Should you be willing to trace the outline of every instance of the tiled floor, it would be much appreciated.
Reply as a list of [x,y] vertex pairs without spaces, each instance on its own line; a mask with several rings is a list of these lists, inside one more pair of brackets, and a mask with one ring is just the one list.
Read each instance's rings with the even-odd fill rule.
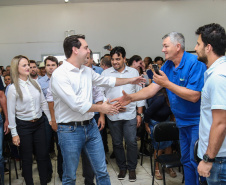
[[[110,153],[107,154],[106,157],[108,161],[108,165],[107,166],[111,181],[111,185],[127,185],[131,184],[136,185],[149,185],[152,183],[152,179],[150,165],[150,161],[149,157],[144,156],[143,166],[140,165],[140,160],[139,158],[137,168],[136,170],[137,178],[136,182],[129,182],[127,173],[125,180],[118,181],[117,176],[118,172],[119,173],[117,165],[115,161],[115,159],[110,159],[110,155],[112,151],[112,147],[110,145]],[[167,173],[166,176],[166,184],[169,185],[181,185],[183,175],[179,172],[178,173],[178,169],[174,169],[177,173],[177,177],[175,178],[171,178]],[[21,175],[21,170],[18,170],[19,174],[19,179],[16,179],[15,172],[14,168],[12,163],[12,185],[25,185],[24,179]],[[56,171],[57,164],[55,160],[52,160],[52,162],[54,169],[52,181],[47,185],[60,185],[62,184],[60,180]],[[76,184],[79,185],[83,185],[84,183],[84,179],[82,176],[82,166],[80,161],[79,166],[77,172],[77,177]],[[37,166],[35,163],[33,166],[33,176],[35,185],[39,185],[40,184],[38,175]],[[5,185],[9,185],[9,177],[7,174],[5,177]],[[155,180],[155,185],[161,185],[163,184],[162,180]],[[17,163],[17,166],[19,166],[19,163]],[[109,136],[109,140],[110,142],[110,138]]]

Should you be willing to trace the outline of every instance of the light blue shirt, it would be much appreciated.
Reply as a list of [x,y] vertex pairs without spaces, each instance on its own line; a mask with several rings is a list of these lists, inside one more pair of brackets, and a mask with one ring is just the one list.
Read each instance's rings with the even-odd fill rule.
[[[215,61],[205,73],[204,76],[204,86],[202,90],[201,97],[201,110],[199,130],[199,139],[198,156],[202,159],[207,150],[209,140],[210,130],[212,123],[213,119],[212,118],[212,110],[217,109],[226,110],[226,57],[224,56]],[[226,138],[225,138],[223,143],[216,157],[225,157],[226,155]]]
[[46,99],[47,91],[47,90],[49,86],[49,80],[50,80],[48,76],[46,75],[42,77],[43,78],[38,79],[38,83],[40,84],[42,90],[45,97]]
[[101,75],[101,74],[103,71],[104,70],[100,67],[92,65],[92,69],[97,73]]

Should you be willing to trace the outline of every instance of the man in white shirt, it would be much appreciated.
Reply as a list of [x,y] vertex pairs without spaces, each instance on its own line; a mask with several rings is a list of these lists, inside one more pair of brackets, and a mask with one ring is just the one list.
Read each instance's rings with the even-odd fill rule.
[[199,35],[195,49],[198,56],[198,60],[203,62],[207,65],[207,69],[204,75],[204,86],[202,90],[201,97],[201,109],[199,130],[199,134],[198,155],[202,160],[199,164],[198,168],[198,172],[200,176],[207,177],[208,185],[213,185],[226,184],[226,115],[226,100],[225,96],[226,90],[226,59],[225,55],[226,43],[226,36],[225,29],[218,24],[211,24],[205,25],[197,29],[196,34]]
[[[136,181],[136,173],[135,171],[137,163],[137,146],[136,135],[137,127],[139,127],[141,123],[143,112],[143,107],[146,101],[142,100],[141,101],[133,102],[126,106],[124,110],[118,114],[114,115],[107,115],[108,119],[107,119],[113,142],[113,148],[116,159],[117,164],[120,170],[118,177],[119,180],[123,180],[125,177],[128,168],[129,171],[129,181],[133,182]],[[110,51],[112,67],[107,69],[103,71],[102,76],[108,76],[122,78],[128,78],[137,77],[140,75],[136,69],[129,67],[125,65],[126,61],[126,53],[124,47],[115,47]],[[128,84],[123,86],[113,87],[105,87],[103,88],[106,98],[111,100],[112,99],[122,96],[122,90],[130,94],[140,91],[142,87],[134,84]],[[126,161],[125,152],[123,146],[123,136],[127,146],[127,159]]]
[[65,55],[67,59],[60,67],[56,69],[52,75],[51,83],[52,93],[54,101],[55,114],[58,125],[58,138],[63,157],[63,174],[62,185],[74,185],[76,180],[76,171],[78,166],[80,154],[82,149],[84,150],[90,160],[96,176],[97,185],[110,185],[110,180],[106,166],[104,150],[100,134],[96,123],[93,122],[94,112],[101,112],[107,114],[113,114],[118,113],[118,104],[109,104],[107,101],[100,105],[96,104],[92,104],[93,100],[92,95],[92,86],[115,86],[127,84],[127,83],[136,84],[143,83],[144,79],[140,77],[125,79],[117,79],[113,77],[104,77],[99,75],[90,68],[83,65],[87,56],[89,53],[89,49],[84,35],[73,35],[66,38],[63,43]]

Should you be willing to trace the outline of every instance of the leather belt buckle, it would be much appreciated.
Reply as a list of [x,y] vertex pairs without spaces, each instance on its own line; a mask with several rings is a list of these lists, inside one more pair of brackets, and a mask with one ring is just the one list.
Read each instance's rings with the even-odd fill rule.
[[29,121],[33,123],[39,120],[39,118],[35,118],[37,119],[35,119]]
[[84,126],[84,121],[79,122],[81,123],[81,126]]

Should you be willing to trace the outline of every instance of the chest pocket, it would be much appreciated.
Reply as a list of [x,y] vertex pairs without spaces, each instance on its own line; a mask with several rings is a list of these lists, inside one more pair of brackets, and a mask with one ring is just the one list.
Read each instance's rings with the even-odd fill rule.
[[190,74],[186,71],[182,69],[178,74],[178,78],[180,78],[178,80],[179,84],[178,85],[182,87],[186,87],[188,83],[188,74]]

